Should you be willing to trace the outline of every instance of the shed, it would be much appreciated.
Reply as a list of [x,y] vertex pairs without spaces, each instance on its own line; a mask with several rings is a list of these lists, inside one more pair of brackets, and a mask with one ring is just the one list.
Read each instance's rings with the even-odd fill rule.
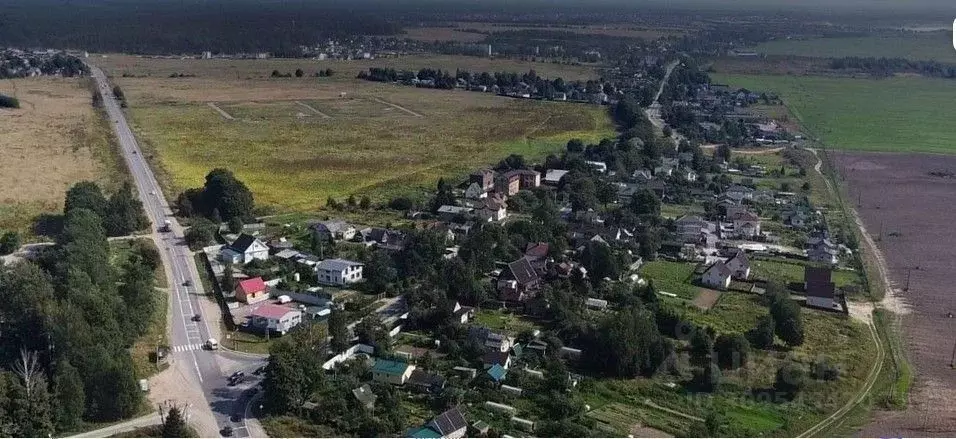
[[501,385],[501,390],[507,393],[519,396],[522,394],[523,390],[522,388],[506,385]]
[[512,417],[511,420],[517,426],[527,431],[534,431],[535,427],[535,422],[521,418],[516,417]]
[[508,405],[497,403],[490,401],[486,401],[484,404],[485,407],[490,410],[501,412],[515,413],[516,409],[513,407]]

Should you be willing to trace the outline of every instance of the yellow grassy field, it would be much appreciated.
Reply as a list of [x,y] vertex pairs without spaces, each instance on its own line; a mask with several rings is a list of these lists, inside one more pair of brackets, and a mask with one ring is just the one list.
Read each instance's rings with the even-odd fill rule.
[[[415,193],[423,187],[431,187],[439,177],[457,177],[516,152],[535,160],[560,149],[573,136],[595,141],[614,132],[603,107],[567,103],[524,101],[471,92],[433,90],[362,81],[349,77],[271,79],[251,75],[255,71],[267,76],[273,68],[292,69],[296,62],[278,59],[271,63],[223,61],[241,72],[237,77],[202,64],[210,61],[152,60],[128,58],[122,62],[113,57],[96,60],[113,73],[113,80],[122,87],[128,99],[134,128],[160,169],[160,179],[170,194],[201,185],[205,174],[214,167],[228,167],[251,187],[258,202],[284,210],[309,210],[323,207],[328,196],[343,197],[353,194],[367,194],[380,200],[399,193]],[[168,78],[170,72],[177,69],[199,75],[193,78]],[[226,119],[208,105],[212,102],[235,119]],[[130,73],[144,77],[122,77],[121,69]]]
[[109,129],[91,106],[90,93],[86,87],[86,79],[54,78],[31,78],[0,81],[0,93],[16,96],[22,105],[20,109],[0,109],[0,229],[28,232],[33,219],[40,214],[61,211],[65,190],[74,183],[83,180],[94,180],[108,185],[115,180],[117,157],[111,149]]

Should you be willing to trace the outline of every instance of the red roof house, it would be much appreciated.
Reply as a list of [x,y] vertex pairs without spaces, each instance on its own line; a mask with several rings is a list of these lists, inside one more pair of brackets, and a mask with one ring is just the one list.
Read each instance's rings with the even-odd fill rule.
[[250,304],[257,303],[262,301],[268,299],[268,296],[265,283],[261,277],[256,277],[239,281],[235,291],[235,296],[238,301]]

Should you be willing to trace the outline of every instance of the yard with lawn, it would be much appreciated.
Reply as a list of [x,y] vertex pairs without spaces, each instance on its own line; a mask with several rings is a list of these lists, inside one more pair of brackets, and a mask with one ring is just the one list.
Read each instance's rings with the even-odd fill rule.
[[656,289],[660,292],[665,292],[674,294],[683,299],[691,300],[695,298],[699,292],[700,288],[692,284],[695,279],[694,271],[696,266],[691,263],[674,262],[662,260],[647,262],[641,268],[641,276],[646,279],[653,282]]
[[516,315],[504,310],[477,309],[473,321],[474,324],[483,326],[493,330],[502,331],[511,335],[516,336],[525,331],[538,330],[543,329],[540,324],[525,317]]
[[[751,263],[753,276],[759,279],[776,280],[785,284],[792,283],[802,284],[804,281],[804,276],[805,268],[808,264],[801,261],[787,261],[780,259],[762,259],[752,258]],[[840,288],[856,285],[857,286],[862,286],[863,281],[858,271],[842,269],[832,271],[831,278],[835,285]]]
[[895,77],[883,79],[867,79],[770,75],[737,75],[713,74],[714,81],[737,87],[776,93],[780,96],[805,129],[834,149],[894,152],[956,153],[956,129],[948,116],[956,110],[956,90],[950,80],[919,77]]

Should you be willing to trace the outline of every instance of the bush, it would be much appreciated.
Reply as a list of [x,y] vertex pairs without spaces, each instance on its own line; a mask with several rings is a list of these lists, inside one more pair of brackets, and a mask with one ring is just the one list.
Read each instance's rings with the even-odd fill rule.
[[10,231],[3,234],[0,238],[0,255],[6,255],[14,252],[20,247],[21,241],[20,237],[18,233],[14,231]]
[[406,211],[410,210],[414,207],[414,203],[410,198],[404,197],[397,197],[388,202],[388,206],[390,209],[402,211]]
[[694,370],[693,383],[695,388],[701,391],[711,393],[716,391],[719,385],[721,374],[719,369],[716,364],[708,363],[703,366]]
[[17,98],[12,97],[0,94],[0,108],[20,108],[19,102]]
[[811,366],[810,376],[815,379],[826,381],[833,381],[838,380],[840,375],[838,367],[832,364],[829,360],[823,358],[814,362]]
[[214,241],[216,226],[207,220],[202,219],[195,222],[185,234],[185,239],[190,248],[195,250],[210,244]]
[[716,355],[716,359],[719,366],[724,369],[735,369],[746,366],[748,360],[750,349],[750,344],[744,336],[739,334],[723,334],[718,337],[715,344]]
[[777,370],[773,387],[775,391],[779,392],[791,398],[797,394],[805,385],[806,373],[800,365],[791,361],[788,361]]

